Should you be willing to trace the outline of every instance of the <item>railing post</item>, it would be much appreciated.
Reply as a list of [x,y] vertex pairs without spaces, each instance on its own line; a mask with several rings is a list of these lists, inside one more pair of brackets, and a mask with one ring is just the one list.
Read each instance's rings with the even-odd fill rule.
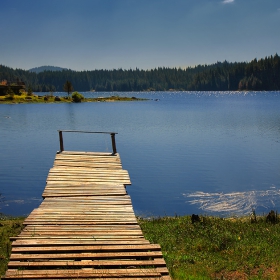
[[63,140],[62,131],[59,131],[59,135],[60,147],[60,152],[63,152],[64,150]]
[[111,133],[111,137],[112,143],[113,154],[116,154],[117,153],[115,139],[115,133]]

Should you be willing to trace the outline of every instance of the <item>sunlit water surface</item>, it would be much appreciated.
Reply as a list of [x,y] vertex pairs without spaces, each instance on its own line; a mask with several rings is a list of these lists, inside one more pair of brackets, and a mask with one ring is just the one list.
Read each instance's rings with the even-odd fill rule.
[[[138,102],[107,102],[72,104],[34,104],[0,105],[1,148],[0,165],[0,191],[2,199],[0,203],[1,212],[13,215],[27,215],[42,202],[41,198],[48,172],[52,166],[56,152],[59,148],[58,129],[101,131],[111,131],[116,132],[117,149],[121,157],[123,168],[128,170],[133,184],[126,189],[131,196],[136,214],[146,216],[180,215],[193,213],[223,215],[247,215],[255,208],[258,214],[274,209],[279,211],[280,193],[280,92],[168,92],[142,93],[113,93],[123,96],[132,96],[149,98],[151,100]],[[87,135],[65,134],[65,150],[111,151],[110,135]],[[86,97],[110,96],[112,93],[90,93],[83,93]],[[55,93],[55,95],[64,95],[64,93]]]

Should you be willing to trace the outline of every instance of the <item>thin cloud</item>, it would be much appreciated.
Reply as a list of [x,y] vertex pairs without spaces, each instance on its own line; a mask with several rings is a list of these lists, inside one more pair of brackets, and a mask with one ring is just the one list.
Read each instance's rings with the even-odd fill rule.
[[233,0],[223,0],[222,3],[225,4],[233,3],[235,1]]

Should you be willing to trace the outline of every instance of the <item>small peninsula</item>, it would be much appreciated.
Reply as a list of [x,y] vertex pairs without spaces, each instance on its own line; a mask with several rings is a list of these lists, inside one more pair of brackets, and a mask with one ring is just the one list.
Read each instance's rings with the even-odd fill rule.
[[33,94],[29,94],[25,92],[23,92],[19,95],[15,95],[17,94],[11,95],[9,94],[4,96],[0,96],[0,104],[12,104],[35,103],[70,103],[93,102],[110,102],[133,101],[143,101],[148,99],[146,99],[133,97],[121,97],[117,95],[114,95],[106,97],[86,98],[81,94],[77,92],[74,92],[71,97],[64,96],[66,97],[57,96],[50,94],[42,96],[37,95],[32,93]]
[[64,86],[64,90],[67,94],[67,96],[56,96],[52,90],[44,95],[35,95],[30,86],[26,90],[26,84],[18,79],[14,82],[9,82],[6,80],[2,80],[0,83],[0,104],[9,104],[32,103],[66,103],[97,102],[104,102],[127,101],[136,101],[147,100],[147,99],[132,97],[122,97],[115,95],[104,97],[86,98],[80,93],[74,90],[71,82],[67,80]]

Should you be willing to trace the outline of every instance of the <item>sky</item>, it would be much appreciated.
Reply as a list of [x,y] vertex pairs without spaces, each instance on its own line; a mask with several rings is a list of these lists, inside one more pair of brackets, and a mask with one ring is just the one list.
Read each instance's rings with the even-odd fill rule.
[[263,58],[280,52],[280,0],[274,0],[24,0],[0,0],[0,64],[14,68],[27,69],[47,65],[67,68],[79,71],[101,69],[152,69],[160,67],[191,67],[201,64],[211,64],[219,61],[240,62]]

